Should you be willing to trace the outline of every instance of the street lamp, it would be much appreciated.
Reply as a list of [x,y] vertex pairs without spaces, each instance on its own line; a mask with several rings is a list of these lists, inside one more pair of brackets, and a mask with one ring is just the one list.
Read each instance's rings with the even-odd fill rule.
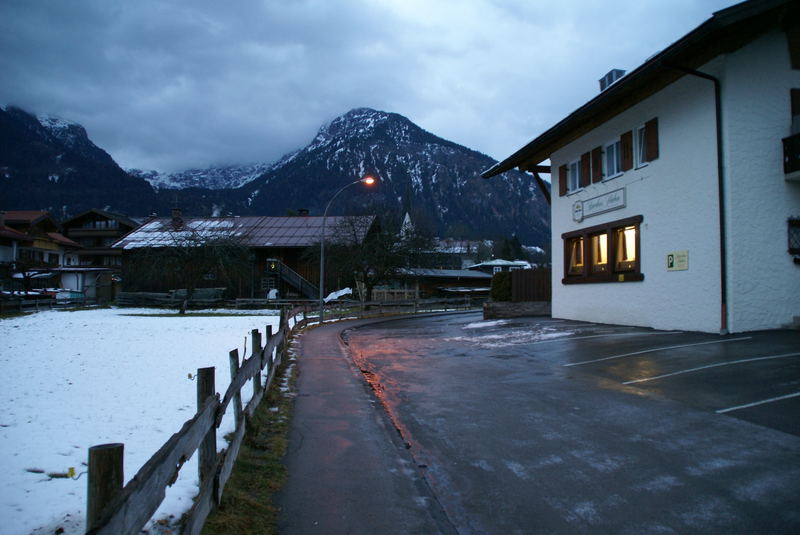
[[324,314],[323,310],[324,304],[324,252],[325,238],[326,220],[329,207],[335,198],[343,191],[347,188],[356,184],[362,183],[371,186],[376,182],[376,179],[370,176],[365,177],[347,184],[338,190],[328,202],[324,211],[322,223],[322,233],[320,245],[320,268],[319,291],[319,324],[324,323]]

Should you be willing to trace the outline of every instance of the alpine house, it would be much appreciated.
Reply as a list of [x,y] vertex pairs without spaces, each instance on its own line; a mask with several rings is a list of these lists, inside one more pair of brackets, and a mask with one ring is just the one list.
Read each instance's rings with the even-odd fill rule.
[[800,48],[800,2],[793,0],[751,0],[724,9],[628,74],[616,69],[601,79],[601,93],[481,176],[488,178],[513,168],[533,173],[541,187],[538,172],[549,171],[553,181],[552,218],[553,283],[552,312],[554,317],[648,327],[726,333],[778,328],[797,322],[800,311]]

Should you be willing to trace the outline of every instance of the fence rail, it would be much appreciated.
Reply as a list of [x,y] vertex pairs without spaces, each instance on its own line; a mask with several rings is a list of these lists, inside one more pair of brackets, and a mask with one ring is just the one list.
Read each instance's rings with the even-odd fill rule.
[[[179,469],[197,451],[200,486],[194,505],[187,514],[181,532],[185,535],[199,534],[208,515],[220,502],[224,488],[230,476],[246,431],[247,423],[271,385],[290,336],[317,320],[311,312],[319,311],[308,302],[292,308],[283,307],[277,332],[272,333],[272,326],[266,326],[263,346],[261,333],[255,328],[251,333],[251,355],[240,363],[237,349],[229,353],[231,381],[221,398],[214,388],[214,368],[198,368],[197,383],[197,413],[155,453],[123,488],[122,459],[124,444],[104,444],[89,449],[89,493],[87,497],[87,535],[131,535],[139,533],[152,517],[165,497],[166,488],[177,480]],[[479,301],[468,298],[457,298],[369,303],[342,301],[326,305],[325,316],[329,321],[355,317],[374,317],[401,313],[458,310],[476,307]],[[234,408],[235,430],[227,448],[218,453],[216,449],[216,430],[221,424],[228,408],[232,403]],[[246,406],[242,407],[241,389],[252,381],[253,395]],[[266,380],[262,383],[262,373],[266,373]]]
[[[265,343],[261,344],[261,334],[257,329],[251,332],[252,354],[239,365],[238,349],[230,352],[231,381],[222,399],[214,390],[214,368],[202,368],[198,370],[198,412],[152,456],[124,488],[98,480],[102,475],[115,472],[107,466],[121,465],[123,444],[100,445],[90,449],[89,491],[87,509],[87,534],[136,534],[146,525],[163,500],[168,486],[174,483],[183,464],[197,451],[200,474],[200,489],[194,505],[187,515],[182,530],[184,534],[198,534],[208,515],[220,500],[245,434],[247,419],[252,416],[272,382],[281,361],[286,342],[293,332],[306,326],[305,312],[299,307],[287,313],[282,313],[278,332],[272,333],[272,327],[267,325]],[[216,452],[216,430],[221,424],[227,408],[233,401],[234,405],[235,431],[227,448],[220,453]],[[241,408],[241,389],[251,380],[254,388],[253,395],[246,407]],[[93,461],[93,450],[104,453],[104,460],[99,463]],[[261,372],[266,373],[266,382],[262,385]],[[117,452],[109,455],[109,449]]]

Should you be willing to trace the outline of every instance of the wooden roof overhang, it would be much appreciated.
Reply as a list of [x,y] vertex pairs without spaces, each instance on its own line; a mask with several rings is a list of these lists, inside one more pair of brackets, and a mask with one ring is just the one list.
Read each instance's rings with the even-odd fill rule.
[[489,178],[515,168],[533,173],[550,172],[548,167],[539,165],[554,152],[667,86],[686,74],[685,69],[695,69],[721,54],[736,50],[778,24],[785,28],[791,27],[796,29],[800,20],[800,3],[796,0],[750,0],[717,12],[694,30],[649,59],[643,64],[507,158],[482,173],[482,178]]

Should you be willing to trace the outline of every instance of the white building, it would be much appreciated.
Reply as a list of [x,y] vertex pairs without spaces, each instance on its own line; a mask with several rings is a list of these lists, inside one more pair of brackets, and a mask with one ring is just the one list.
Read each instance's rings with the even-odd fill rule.
[[615,81],[615,73],[600,82],[612,83],[596,97],[482,176],[487,178],[515,167],[538,175],[549,158],[552,183],[553,316],[578,320],[710,332],[734,332],[778,328],[791,324],[800,314],[800,73],[800,2],[788,0],[751,0],[715,13],[710,19],[630,73]]

